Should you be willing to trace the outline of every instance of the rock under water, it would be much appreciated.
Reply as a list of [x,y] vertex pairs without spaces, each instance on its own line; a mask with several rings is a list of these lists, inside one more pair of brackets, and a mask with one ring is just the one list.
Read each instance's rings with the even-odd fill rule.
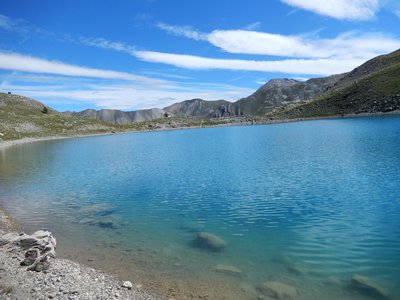
[[298,294],[298,293],[297,289],[289,285],[282,283],[278,281],[267,281],[257,287],[259,291],[260,291],[265,295],[269,297],[271,297],[278,300],[290,300],[295,299],[295,298]]
[[226,242],[224,240],[217,236],[213,234],[206,232],[199,232],[193,242],[193,244],[197,247],[216,252],[222,251],[226,246]]
[[351,278],[350,285],[350,289],[364,295],[377,299],[390,299],[390,293],[386,289],[367,277],[355,274]]

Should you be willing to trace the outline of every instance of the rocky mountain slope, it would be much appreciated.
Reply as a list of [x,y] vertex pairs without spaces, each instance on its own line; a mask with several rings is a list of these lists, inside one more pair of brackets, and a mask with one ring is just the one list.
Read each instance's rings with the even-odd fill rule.
[[191,100],[187,100],[182,102],[176,103],[170,106],[164,108],[164,110],[170,114],[175,116],[196,117],[210,118],[231,116],[234,115],[239,115],[240,113],[237,108],[234,104],[230,102],[225,100],[207,101],[200,99],[193,99]]
[[195,99],[183,101],[161,109],[156,108],[152,109],[128,112],[106,109],[97,111],[92,109],[79,112],[70,113],[75,116],[81,116],[115,124],[128,124],[134,122],[157,119],[163,117],[166,112],[170,116],[188,117],[197,118],[216,118],[245,115],[262,115],[272,111],[276,107],[294,102],[309,100],[321,95],[329,88],[338,82],[344,75],[343,74],[320,78],[310,79],[304,82],[292,79],[273,79],[261,87],[253,94],[236,102],[231,102],[224,100],[207,101],[200,99]]
[[400,110],[400,49],[395,52],[377,57],[368,61],[343,77],[324,94],[309,102],[291,107],[284,108],[279,111],[274,113],[274,118],[279,119],[316,117],[365,113],[386,113]]
[[256,115],[261,115],[270,112],[275,108],[279,106],[294,102],[305,101],[313,99],[321,95],[329,88],[338,82],[346,74],[341,74],[339,75],[334,75],[327,77],[310,79],[304,82],[292,79],[275,79],[271,80],[257,90],[256,92],[249,96],[241,99],[234,103],[234,104],[242,114]]
[[155,108],[151,109],[126,112],[118,110],[106,109],[99,110],[89,109],[79,112],[68,112],[71,116],[84,117],[91,119],[99,120],[104,122],[121,125],[136,122],[155,119],[163,117],[165,111],[162,109]]

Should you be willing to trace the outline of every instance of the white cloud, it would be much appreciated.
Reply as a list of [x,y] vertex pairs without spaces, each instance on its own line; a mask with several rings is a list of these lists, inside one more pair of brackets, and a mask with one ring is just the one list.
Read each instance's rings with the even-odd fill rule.
[[63,85],[60,77],[60,82],[54,84],[36,85],[24,84],[20,82],[17,85],[7,80],[0,86],[2,90],[9,91],[31,97],[40,101],[46,101],[46,104],[53,105],[60,103],[78,103],[103,108],[127,110],[147,109],[154,107],[160,108],[185,100],[196,98],[202,98],[208,100],[224,99],[233,101],[246,96],[254,92],[252,89],[236,87],[235,86],[206,83],[199,84],[195,83],[187,84],[180,83],[179,86],[172,83],[168,85],[154,85],[150,87],[138,84],[103,83],[99,84],[94,81],[81,84],[79,78],[75,78],[76,82],[69,82]]
[[200,32],[193,29],[192,27],[188,26],[176,26],[163,23],[161,23],[161,22],[157,24],[157,27],[171,34],[178,36],[183,36],[191,39],[198,40],[206,40],[206,34]]
[[125,80],[146,82],[150,83],[155,82],[161,82],[161,80],[149,78],[144,76],[136,75],[130,73],[99,69],[72,65],[57,61],[51,60],[47,60],[30,56],[14,53],[4,52],[0,51],[0,69],[47,74],[54,74],[67,76],[88,77],[110,79],[116,79]]
[[[296,60],[291,60],[291,64],[299,65],[298,61],[302,61],[302,65],[306,65],[305,69],[301,70],[297,69],[296,74],[332,74],[336,70],[343,72],[348,71],[357,66],[353,63],[361,63],[376,56],[394,51],[400,48],[400,40],[386,34],[377,32],[347,32],[332,38],[319,38],[316,33],[299,35],[284,35],[264,32],[245,30],[215,30],[208,34],[197,32],[201,37],[225,52],[236,54],[242,54],[263,55],[296,58]],[[267,67],[267,61],[250,61],[248,66],[236,60],[233,66],[227,66],[228,69],[268,71],[272,69],[277,72],[286,73],[288,60],[271,61]],[[185,34],[185,28],[191,28],[164,24],[160,28],[170,33],[172,27],[175,34],[198,40],[192,28],[190,34]],[[156,60],[153,52],[136,52],[130,53],[147,61],[160,62],[161,53]],[[331,62],[336,61],[338,67],[315,73],[315,63],[320,63],[324,66],[333,64]],[[203,67],[198,63],[193,62],[198,59],[191,56],[190,60],[197,68],[209,69],[208,59],[202,59]],[[188,63],[188,56],[180,56],[186,60],[178,63],[174,61],[173,65],[189,68]],[[210,68],[222,69],[220,60],[213,60],[218,64]],[[279,71],[275,67],[279,65],[286,66]],[[167,62],[172,61],[172,57],[168,54]],[[309,59],[304,62],[301,58]],[[166,58],[167,53],[162,57]],[[240,68],[243,64],[245,68]]]
[[[271,55],[271,56],[313,58],[328,58],[332,57],[349,58],[359,58],[368,59],[378,55],[390,52],[400,48],[400,40],[394,38],[385,34],[377,32],[373,33],[347,32],[332,39],[320,38],[315,34],[309,35],[285,35],[263,32],[247,30],[215,30],[210,33],[197,33],[205,40],[224,51],[229,53],[240,54]],[[187,27],[181,27],[164,24],[164,27],[159,27],[170,33],[171,31],[165,28],[174,28],[174,32],[179,35],[197,40],[192,30],[190,35],[183,33]]]
[[345,20],[365,20],[373,18],[375,14],[378,10],[380,6],[379,1],[380,0],[322,0],[318,1],[314,0],[280,0],[289,5],[303,9],[308,10],[321,15],[324,15],[338,19]]
[[147,51],[137,51],[136,56],[141,59],[148,62],[169,64],[178,67],[190,69],[217,69],[240,70],[283,73],[290,74],[301,74],[328,75],[346,72],[359,65],[365,61],[361,59],[318,59],[292,59],[271,61],[263,60],[249,60],[208,58],[197,56],[166,53]]
[[240,30],[231,30],[227,31],[217,30],[207,35],[207,40],[211,43],[227,52],[239,54],[254,54],[285,57],[290,59],[264,60],[224,59],[203,57],[192,55],[168,53],[153,51],[137,51],[134,47],[101,39],[86,39],[85,44],[127,53],[135,57],[148,62],[168,64],[176,67],[190,69],[220,69],[253,71],[308,75],[328,75],[347,72],[373,57],[393,51],[400,48],[400,41],[380,33],[358,34],[354,32],[345,33],[332,39],[321,39],[308,35],[300,36],[287,36],[260,32]]

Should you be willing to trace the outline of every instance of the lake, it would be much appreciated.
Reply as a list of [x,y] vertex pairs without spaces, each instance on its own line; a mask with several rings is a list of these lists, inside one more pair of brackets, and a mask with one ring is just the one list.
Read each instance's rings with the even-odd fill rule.
[[[370,295],[354,289],[350,280],[353,274],[365,276],[391,293],[393,300],[400,294],[400,116],[322,120],[261,126],[231,127],[138,133],[39,142],[17,146],[0,151],[0,204],[30,233],[41,228],[51,230],[58,240],[58,256],[72,259],[109,272],[175,299],[269,299],[259,285],[267,281],[284,283],[296,289],[296,299],[371,299]],[[223,249],[208,249],[193,242],[199,232],[212,233],[227,243]]]

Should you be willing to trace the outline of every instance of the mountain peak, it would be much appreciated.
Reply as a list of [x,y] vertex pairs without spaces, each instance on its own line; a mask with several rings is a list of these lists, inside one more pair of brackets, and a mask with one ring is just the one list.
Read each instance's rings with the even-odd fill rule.
[[300,83],[300,81],[293,79],[283,78],[279,78],[277,79],[272,79],[267,82],[263,87],[279,87],[292,86],[292,85]]

